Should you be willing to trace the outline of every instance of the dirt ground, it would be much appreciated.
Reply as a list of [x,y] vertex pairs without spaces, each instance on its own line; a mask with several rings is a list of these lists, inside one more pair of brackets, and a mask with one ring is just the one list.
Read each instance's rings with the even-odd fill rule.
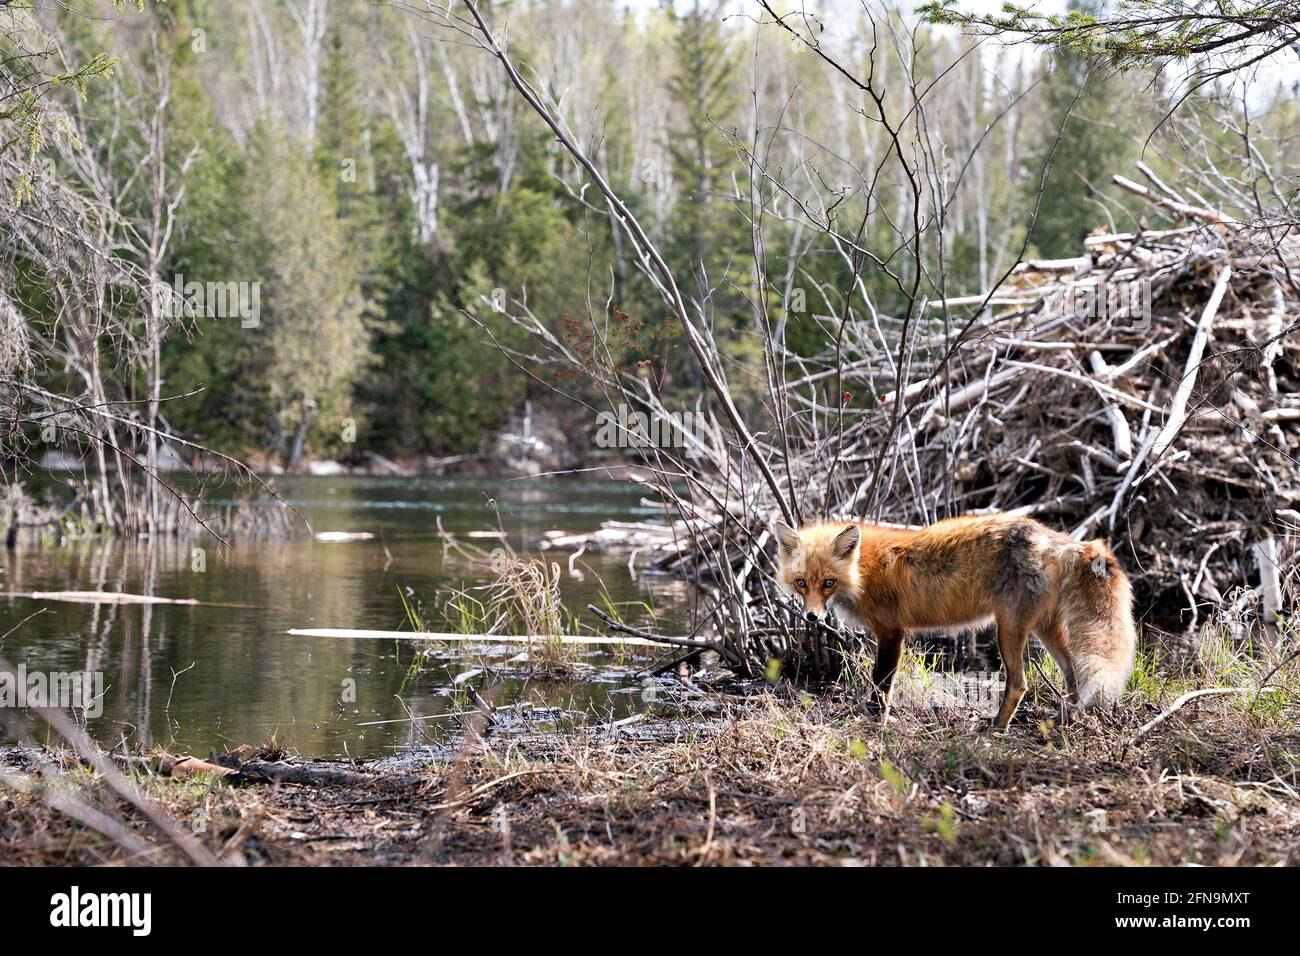
[[[1300,740],[1293,703],[1234,694],[1196,699],[1145,733],[1139,730],[1173,701],[1140,700],[1118,715],[1077,720],[1062,730],[1048,701],[1030,701],[1008,733],[992,733],[976,714],[902,707],[885,722],[858,714],[851,703],[767,693],[748,700],[721,699],[722,712],[710,717],[653,716],[627,725],[589,727],[566,736],[468,727],[460,749],[378,763],[301,762],[263,751],[220,758],[225,779],[203,772],[182,777],[171,755],[114,756],[143,794],[216,860],[235,865],[392,865],[396,864],[621,865],[779,864],[870,865],[1163,864],[1264,865],[1300,863]],[[184,846],[68,753],[14,748],[0,753],[11,787],[0,787],[0,863],[185,862]],[[135,839],[132,848],[63,807],[55,797],[68,792],[124,826]],[[341,782],[291,783],[273,776],[340,778]]]

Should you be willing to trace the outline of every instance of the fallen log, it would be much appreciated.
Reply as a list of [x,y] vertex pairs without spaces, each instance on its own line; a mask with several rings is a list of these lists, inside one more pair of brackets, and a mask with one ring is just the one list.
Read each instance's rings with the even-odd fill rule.
[[237,753],[213,753],[206,758],[160,753],[148,756],[116,753],[109,755],[114,763],[134,773],[155,773],[162,776],[180,778],[209,775],[231,785],[281,783],[310,786],[368,787],[378,784],[402,786],[426,782],[423,778],[411,775],[378,774],[351,770],[330,761],[316,760],[297,762],[260,759],[241,760]]
[[1124,189],[1156,205],[1164,207],[1182,217],[1192,218],[1212,223],[1225,225],[1234,224],[1233,220],[1224,216],[1220,211],[1181,202],[1158,195],[1146,187],[1132,181],[1121,175],[1116,174],[1112,178],[1112,182]]
[[11,598],[24,598],[72,603],[139,604],[160,604],[197,605],[201,603],[196,599],[176,599],[116,592],[82,591],[33,591],[29,592],[6,592],[4,596]]
[[356,787],[374,786],[380,783],[396,784],[417,782],[418,778],[407,775],[399,778],[381,777],[374,774],[358,772],[318,763],[306,764],[254,760],[238,764],[239,782],[266,783],[271,782],[313,786],[333,786]]
[[664,636],[649,636],[649,632],[639,632],[647,636],[577,635],[556,635],[550,636],[530,635],[467,634],[444,632],[421,632],[363,629],[327,628],[296,628],[287,630],[287,634],[294,636],[351,639],[410,639],[454,643],[520,643],[527,644],[556,642],[569,645],[612,646],[622,645],[651,646],[671,645],[693,647],[712,647],[705,642],[692,641],[688,639]]
[[192,598],[179,599],[119,592],[89,591],[32,591],[28,592],[4,592],[3,596],[9,598],[21,598],[72,603],[130,605],[177,605],[248,609],[259,609],[254,605],[200,601]]

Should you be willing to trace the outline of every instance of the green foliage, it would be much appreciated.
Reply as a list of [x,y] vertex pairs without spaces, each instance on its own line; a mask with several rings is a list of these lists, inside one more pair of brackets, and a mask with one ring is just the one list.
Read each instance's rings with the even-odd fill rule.
[[1070,9],[1064,14],[1042,14],[1016,3],[1004,2],[999,16],[963,12],[964,0],[933,0],[917,7],[916,13],[929,23],[959,26],[989,34],[1012,32],[1027,36],[1031,42],[1121,70],[1155,65],[1165,61],[1182,61],[1210,52],[1225,52],[1243,66],[1257,54],[1260,40],[1281,51],[1292,42],[1295,25],[1299,19],[1293,0],[1219,0],[1209,5],[1187,0],[1120,0],[1109,9]]
[[535,314],[549,316],[556,327],[565,311],[578,308],[575,278],[586,270],[587,251],[542,165],[541,140],[533,140],[522,171],[501,196],[493,151],[482,143],[466,148],[455,168],[464,181],[476,185],[458,202],[446,204],[441,213],[440,232],[456,239],[445,248],[422,249],[403,198],[390,199],[391,230],[396,230],[382,301],[386,321],[377,329],[376,350],[381,371],[363,387],[372,446],[391,451],[419,451],[438,455],[472,453],[530,394],[529,381],[495,344],[508,347],[524,344],[502,306],[524,299]]
[[[703,386],[676,322],[586,177],[558,149],[553,135],[468,48],[422,46],[407,17],[379,7],[333,16],[319,50],[319,95],[314,141],[305,141],[301,31],[282,4],[262,4],[265,23],[241,0],[117,5],[123,17],[91,16],[106,0],[77,0],[50,13],[65,46],[62,73],[39,73],[30,57],[8,60],[9,93],[0,94],[0,146],[20,152],[29,171],[70,128],[47,103],[76,104],[84,143],[71,142],[126,191],[114,212],[145,236],[153,213],[148,132],[158,86],[168,82],[165,167],[178,205],[162,276],[205,282],[261,282],[261,323],[247,329],[235,318],[191,317],[166,334],[162,356],[166,395],[204,386],[197,398],[163,405],[167,425],[225,451],[283,457],[300,422],[304,397],[319,403],[307,454],[340,456],[359,449],[399,456],[473,454],[527,401],[553,401],[552,386],[599,404],[603,397],[581,372],[563,376],[530,360],[535,345],[510,318],[526,311],[582,360],[610,353],[617,369],[642,371],[670,406],[695,405]],[[653,238],[719,344],[735,400],[747,415],[762,401],[766,331],[799,356],[829,356],[846,313],[882,316],[883,337],[894,335],[916,279],[922,296],[954,295],[985,289],[1018,254],[1033,204],[1040,205],[1030,254],[1076,255],[1081,234],[1126,212],[1108,180],[1130,166],[1160,106],[1112,67],[1131,67],[1155,5],[1139,2],[1042,18],[1010,3],[994,18],[970,18],[951,0],[921,6],[928,22],[993,30],[1019,26],[1050,48],[1053,73],[1017,101],[1041,74],[1039,61],[988,63],[955,33],[899,19],[890,25],[921,35],[913,57],[854,23],[861,40],[842,46],[847,71],[875,76],[901,114],[904,67],[930,95],[924,112],[889,116],[899,133],[893,144],[870,103],[807,48],[791,49],[787,35],[729,17],[712,0],[620,18],[608,0],[545,1],[512,10],[511,54],[578,132],[601,170]],[[1252,141],[1272,171],[1294,169],[1295,102],[1282,96],[1270,118],[1251,117]],[[1234,133],[1192,112],[1225,178],[1265,195],[1277,177],[1230,157]],[[58,321],[38,263],[17,262],[15,295],[41,333]],[[936,186],[923,202],[920,256],[901,238],[912,218],[904,169]],[[415,162],[438,173],[436,230],[416,220]],[[1192,49],[1213,34],[1205,19],[1180,21],[1152,50]],[[1225,3],[1217,17],[1267,27],[1278,5]],[[824,203],[837,243],[803,217],[792,196]],[[550,46],[553,28],[580,14],[584,29],[571,48]],[[754,102],[767,171],[748,181]],[[763,197],[761,263],[754,262],[750,189]],[[134,367],[119,374],[123,393],[144,394],[147,374]],[[409,106],[420,83],[428,114],[413,138]],[[1167,139],[1144,156],[1158,174],[1177,177],[1159,154],[1173,152]],[[943,243],[934,241],[939,197],[948,197]],[[357,421],[356,444],[340,442],[340,421]],[[30,198],[31,172],[12,187],[19,202]],[[69,386],[56,361],[42,384]],[[945,193],[977,147],[959,193]],[[913,323],[942,322],[938,309],[910,316]],[[141,302],[113,304],[132,323]],[[1039,170],[1050,161],[1051,171],[1039,203]],[[874,395],[840,396],[847,405],[874,402]],[[885,367],[877,393],[893,388]],[[202,27],[207,50],[190,43]]]
[[1030,210],[1037,200],[1037,215],[1030,238],[1036,252],[1043,257],[1062,257],[1077,254],[1084,236],[1095,227],[1107,225],[1103,200],[1113,172],[1129,168],[1140,137],[1134,111],[1114,110],[1114,103],[1127,100],[1137,92],[1120,77],[1108,75],[1074,50],[1059,49],[1052,55],[1052,71],[1046,81],[1045,104],[1052,123],[1060,130],[1059,141],[1054,131],[1042,139],[1029,164],[1034,171],[1049,168],[1039,199],[1040,178],[1036,176],[1026,182],[1025,207]]
[[260,313],[254,328],[237,316],[197,316],[188,346],[170,350],[169,380],[175,389],[206,388],[197,401],[178,414],[178,423],[210,438],[226,440],[238,448],[269,448],[282,457],[300,420],[304,397],[319,404],[314,434],[319,447],[341,431],[339,425],[349,409],[353,385],[370,359],[356,262],[337,217],[337,200],[298,145],[261,129],[247,157],[222,164],[218,158],[197,183],[212,192],[191,192],[190,221],[198,226],[179,249],[173,268],[188,281],[260,283]]
[[[681,113],[665,145],[672,159],[672,174],[683,196],[672,252],[686,274],[694,274],[702,295],[711,286],[718,286],[737,272],[733,260],[745,252],[742,223],[726,197],[731,192],[730,179],[735,157],[723,134],[737,106],[735,75],[739,65],[715,8],[707,8],[698,3],[679,21],[673,43],[677,66],[667,84]],[[717,292],[722,302],[731,303],[735,297],[723,284]]]
[[[39,158],[46,146],[47,131],[55,136],[70,136],[77,149],[81,145],[59,117],[52,118],[44,99],[51,89],[63,86],[71,88],[78,98],[85,99],[89,84],[95,80],[110,77],[118,61],[101,52],[89,55],[84,63],[62,71],[43,72],[41,68],[44,58],[35,56],[5,33],[0,31],[0,58],[5,66],[3,74],[6,88],[0,95],[0,155],[14,148],[19,149],[25,167],[13,185],[12,196],[16,206],[21,206],[33,199],[33,181]],[[115,6],[121,6],[120,0],[114,0]]]

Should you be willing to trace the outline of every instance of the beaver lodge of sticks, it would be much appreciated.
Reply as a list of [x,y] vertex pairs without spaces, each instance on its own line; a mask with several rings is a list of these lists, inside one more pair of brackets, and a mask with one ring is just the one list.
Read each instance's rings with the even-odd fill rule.
[[[1295,533],[1300,524],[1300,473],[1292,447],[1300,430],[1299,364],[1300,239],[1291,225],[1235,221],[1150,177],[1151,189],[1117,175],[1114,183],[1150,202],[1162,225],[1128,233],[1090,235],[1077,258],[1023,262],[987,294],[918,302],[906,321],[879,317],[845,323],[841,350],[818,365],[791,357],[773,362],[765,408],[772,427],[755,429],[796,518],[860,516],[886,522],[921,525],[949,514],[1017,510],[1083,538],[1106,537],[1135,581],[1138,615],[1168,631],[1192,630],[1214,615],[1245,638],[1261,632],[1274,639],[1296,560]],[[753,673],[769,656],[798,657],[812,675],[835,671],[835,635],[807,634],[782,605],[771,583],[771,526],[777,506],[769,488],[749,474],[718,432],[709,454],[691,463],[654,452],[647,481],[669,510],[669,525],[608,525],[593,536],[552,536],[551,546],[631,547],[648,570],[685,575],[706,585],[706,611],[727,661]],[[843,410],[827,407],[826,394],[845,396]]]

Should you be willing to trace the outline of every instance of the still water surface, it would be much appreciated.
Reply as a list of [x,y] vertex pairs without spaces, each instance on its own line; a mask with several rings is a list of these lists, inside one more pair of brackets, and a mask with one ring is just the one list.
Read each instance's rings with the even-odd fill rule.
[[[196,571],[191,547],[204,542],[95,540],[29,542],[7,556],[3,568],[3,592],[90,590],[116,591],[242,606],[94,605],[5,597],[0,606],[0,654],[29,671],[87,671],[103,673],[103,714],[87,724],[97,739],[196,754],[275,739],[309,756],[381,756],[448,738],[458,730],[454,717],[411,722],[410,717],[461,712],[467,703],[454,684],[455,676],[488,668],[467,680],[498,703],[558,707],[595,719],[617,719],[644,708],[640,688],[626,663],[598,653],[581,658],[589,667],[581,680],[551,680],[506,662],[520,647],[431,649],[425,642],[296,637],[284,633],[292,627],[407,629],[403,599],[420,604],[428,628],[441,630],[438,607],[448,589],[482,585],[491,570],[445,554],[435,521],[454,534],[497,529],[499,519],[515,549],[535,556],[544,530],[591,531],[607,519],[658,521],[659,512],[640,503],[641,489],[621,482],[565,479],[416,479],[349,476],[277,478],[282,495],[306,516],[314,532],[371,532],[374,539],[325,544],[304,533],[288,540],[237,540],[228,552],[206,547],[204,570]],[[625,557],[587,553],[562,582],[565,607],[587,620],[586,603],[601,603],[602,588],[632,622],[680,634],[690,613],[687,587],[669,578],[631,578]],[[568,552],[552,555],[566,569]]]

